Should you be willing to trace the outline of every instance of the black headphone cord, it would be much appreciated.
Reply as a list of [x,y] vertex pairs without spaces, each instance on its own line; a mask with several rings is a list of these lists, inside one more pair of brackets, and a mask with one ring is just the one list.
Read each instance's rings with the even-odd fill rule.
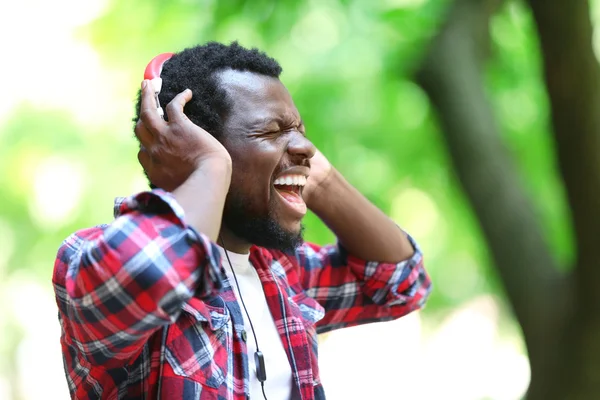
[[242,305],[249,322],[253,335],[256,346],[256,351],[254,355],[255,359],[257,378],[260,382],[263,395],[265,400],[267,400],[264,387],[264,383],[266,380],[266,370],[264,361],[264,357],[262,353],[259,348],[256,334],[250,317],[247,309],[244,302],[239,284],[236,275],[229,257],[228,253],[221,235],[219,238],[234,278],[235,283],[239,293],[240,301]]

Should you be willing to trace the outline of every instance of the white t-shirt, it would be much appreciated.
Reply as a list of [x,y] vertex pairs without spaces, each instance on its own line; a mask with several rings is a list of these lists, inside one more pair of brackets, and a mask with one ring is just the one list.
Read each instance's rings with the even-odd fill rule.
[[[264,383],[267,399],[282,399],[287,400],[291,399],[292,383],[292,371],[280,337],[268,307],[262,286],[256,270],[249,261],[249,254],[241,254],[227,251],[238,282],[243,299],[254,328],[260,349],[264,358],[267,379]],[[249,366],[250,399],[263,399],[261,385],[257,378],[255,359],[256,345],[251,327],[240,299],[240,294],[223,248],[218,246],[222,259],[222,264],[226,272],[228,279],[238,301],[244,321],[244,328],[247,334],[247,346]]]

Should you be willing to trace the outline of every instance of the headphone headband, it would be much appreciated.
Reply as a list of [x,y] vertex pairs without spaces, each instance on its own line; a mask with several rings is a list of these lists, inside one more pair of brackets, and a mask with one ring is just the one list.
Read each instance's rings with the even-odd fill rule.
[[161,74],[164,63],[172,57],[175,53],[161,53],[152,59],[148,64],[144,72],[144,79],[152,80],[156,78],[160,78],[160,74]]

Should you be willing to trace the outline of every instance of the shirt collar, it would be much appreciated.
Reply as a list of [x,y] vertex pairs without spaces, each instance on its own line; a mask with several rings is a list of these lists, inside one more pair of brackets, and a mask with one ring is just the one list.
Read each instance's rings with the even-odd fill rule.
[[113,212],[114,218],[118,218],[121,214],[121,207],[124,202],[126,198],[124,197],[117,197],[114,199]]

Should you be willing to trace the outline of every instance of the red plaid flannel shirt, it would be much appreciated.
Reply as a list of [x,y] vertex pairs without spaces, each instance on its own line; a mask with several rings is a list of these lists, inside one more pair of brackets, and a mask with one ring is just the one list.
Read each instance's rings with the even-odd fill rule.
[[[53,281],[62,329],[61,342],[68,386],[73,399],[246,399],[249,388],[249,371],[242,313],[223,270],[217,248],[209,239],[184,223],[183,211],[170,194],[157,190],[116,201],[114,221],[110,224],[79,231],[64,241],[58,252],[54,270]],[[317,364],[317,333],[360,324],[397,318],[421,307],[430,291],[430,281],[423,267],[421,253],[413,241],[416,251],[410,259],[394,265],[360,260],[338,246],[318,246],[306,243],[293,255],[253,246],[250,259],[261,280],[269,308],[292,366],[293,399],[325,399]]]

